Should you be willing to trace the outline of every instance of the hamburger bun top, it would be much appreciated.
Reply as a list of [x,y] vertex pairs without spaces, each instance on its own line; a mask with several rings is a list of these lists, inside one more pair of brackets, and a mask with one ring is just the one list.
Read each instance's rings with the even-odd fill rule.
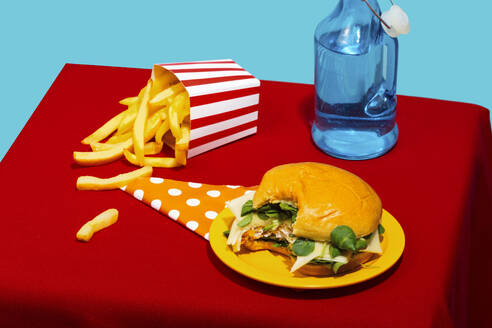
[[298,208],[297,219],[293,226],[293,233],[299,237],[303,237],[319,241],[329,241],[331,232],[336,227],[340,225],[349,226],[354,232],[357,238],[370,234],[378,227],[382,212],[381,200],[372,188],[365,182],[355,175],[345,170],[326,164],[310,162],[281,165],[273,168],[265,173],[253,199],[253,208],[258,208],[267,203],[274,203],[282,201],[294,203]]

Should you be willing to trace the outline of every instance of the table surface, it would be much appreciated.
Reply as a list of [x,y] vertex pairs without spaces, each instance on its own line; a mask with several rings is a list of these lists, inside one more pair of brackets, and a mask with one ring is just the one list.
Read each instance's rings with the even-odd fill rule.
[[[406,247],[400,261],[385,274],[361,284],[337,289],[301,292],[262,284],[237,274],[218,260],[205,240],[119,190],[103,192],[75,191],[75,181],[79,175],[111,176],[134,168],[123,160],[99,167],[80,167],[72,163],[72,151],[89,149],[79,141],[123,108],[117,100],[136,94],[149,78],[150,70],[66,64],[0,165],[2,221],[0,280],[0,325],[101,326],[139,325],[200,326],[298,326],[308,322],[313,327],[377,326],[382,327],[405,326],[420,327],[461,325],[471,316],[478,322],[484,318],[482,296],[492,291],[484,279],[492,272],[487,262],[478,270],[480,254],[468,256],[485,237],[483,232],[492,227],[471,204],[477,199],[488,199],[490,189],[475,190],[478,182],[491,179],[477,174],[477,163],[486,163],[480,172],[489,171],[491,142],[488,110],[474,105],[398,95],[397,118],[400,134],[396,147],[383,157],[365,161],[344,161],[327,156],[315,147],[310,138],[310,125],[313,115],[313,85],[262,81],[258,133],[191,159],[184,169],[155,169],[154,176],[213,184],[257,185],[266,170],[282,163],[312,161],[336,165],[359,175],[373,187],[382,199],[384,208],[397,218],[406,233]],[[76,242],[75,233],[89,218],[110,207],[118,208],[120,215],[118,223],[96,236],[88,243]]]

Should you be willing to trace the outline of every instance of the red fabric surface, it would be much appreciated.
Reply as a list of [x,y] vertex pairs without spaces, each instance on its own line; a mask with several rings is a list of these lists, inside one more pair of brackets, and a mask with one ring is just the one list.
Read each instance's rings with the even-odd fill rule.
[[[173,327],[228,326],[240,327],[257,326],[284,327],[308,325],[312,327],[413,327],[486,326],[492,271],[486,234],[492,230],[490,217],[492,145],[488,111],[475,105],[403,96],[398,97],[398,123],[401,133],[396,147],[382,158],[365,161],[343,161],[326,156],[314,146],[310,138],[310,123],[313,113],[313,85],[262,81],[258,134],[191,159],[185,169],[156,169],[153,175],[180,180],[216,184],[255,185],[266,170],[278,164],[302,161],[324,162],[350,170],[370,183],[382,198],[384,207],[398,219],[406,234],[406,248],[400,261],[388,272],[365,283],[338,289],[301,292],[262,284],[235,273],[216,258],[207,241],[120,191],[96,192],[75,190],[75,179],[81,175],[110,176],[134,168],[122,160],[105,166],[85,168],[72,164],[72,150],[87,150],[79,141],[123,108],[117,102],[122,98],[136,95],[150,75],[150,70],[74,65],[66,65],[34,113],[0,165],[1,196],[0,327],[30,326],[70,327],[165,326]],[[111,206],[120,209],[119,221],[87,243],[75,242],[75,232],[90,218]]]

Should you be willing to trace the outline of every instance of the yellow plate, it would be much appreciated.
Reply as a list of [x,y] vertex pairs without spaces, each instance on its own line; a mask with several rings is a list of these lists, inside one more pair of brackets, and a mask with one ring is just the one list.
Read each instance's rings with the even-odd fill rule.
[[223,232],[229,229],[235,217],[229,209],[224,209],[216,218],[210,227],[210,243],[213,250],[220,260],[232,269],[248,277],[267,284],[298,289],[320,289],[342,287],[362,282],[378,276],[395,264],[402,254],[405,243],[405,236],[402,228],[395,218],[383,209],[382,221],[385,231],[382,243],[383,254],[378,258],[366,263],[364,268],[340,276],[322,277],[305,276],[298,273],[290,273],[290,264],[286,257],[266,250],[260,251],[234,253],[230,246],[226,245],[226,239]]

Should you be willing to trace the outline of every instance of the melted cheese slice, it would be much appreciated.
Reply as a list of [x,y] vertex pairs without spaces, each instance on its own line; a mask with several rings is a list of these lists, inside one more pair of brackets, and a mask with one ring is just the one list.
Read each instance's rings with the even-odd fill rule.
[[323,255],[325,248],[327,244],[325,243],[319,242],[315,242],[315,246],[313,252],[305,256],[297,256],[296,262],[295,262],[291,268],[290,272],[293,272],[305,265],[315,258]]
[[335,257],[331,257],[329,253],[329,248],[327,247],[323,255],[318,257],[317,259],[328,261],[344,263],[344,264],[349,262],[348,261],[347,257],[340,255]]
[[366,248],[361,250],[361,252],[368,252],[372,253],[381,254],[383,253],[380,242],[379,233],[379,229],[377,228],[373,233],[370,239]]

